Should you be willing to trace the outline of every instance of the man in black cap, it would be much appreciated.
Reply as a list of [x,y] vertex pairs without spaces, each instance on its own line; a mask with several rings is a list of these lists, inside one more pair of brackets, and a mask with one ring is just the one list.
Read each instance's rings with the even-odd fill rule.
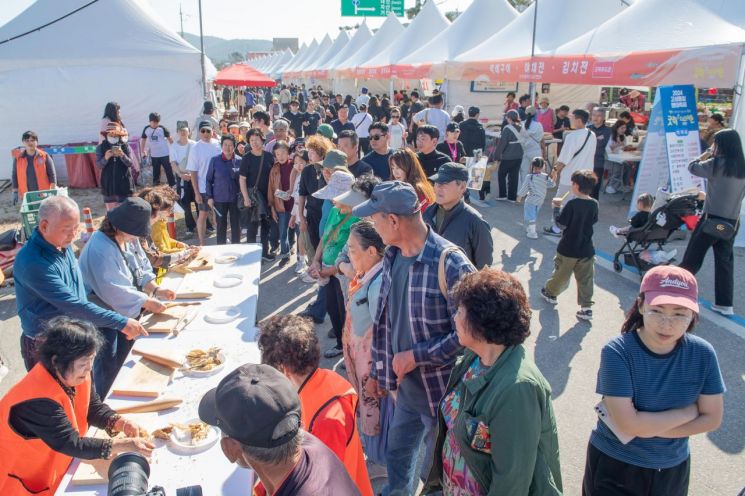
[[[387,464],[388,486],[382,494],[414,494],[417,486],[416,468],[419,451],[423,448],[423,460],[431,460],[438,407],[455,360],[461,349],[452,321],[456,307],[445,288],[452,288],[463,275],[476,270],[460,249],[434,232],[422,220],[417,193],[410,184],[398,181],[388,181],[375,186],[370,199],[353,208],[353,216],[371,218],[377,232],[388,247],[384,256],[377,318],[373,323],[372,356],[377,357],[365,387],[369,397],[380,397],[388,391],[397,391],[396,406],[388,435]],[[445,273],[441,281],[438,268],[443,261]],[[425,472],[430,463],[425,462]]]
[[[298,395],[290,381],[280,372],[268,365],[246,364],[236,369],[221,380],[217,387],[207,392],[199,404],[199,416],[201,420],[220,429],[222,433],[221,446],[224,454],[231,463],[254,470],[267,493],[276,496],[360,495],[359,491],[339,458],[318,439],[301,429],[301,404]],[[245,494],[250,494],[252,490],[248,487]]]
[[479,149],[484,150],[486,145],[486,138],[484,126],[479,122],[480,110],[478,107],[472,106],[468,108],[468,118],[460,124],[460,140],[463,144],[467,156],[474,157],[474,150]]
[[435,198],[436,203],[430,206],[423,215],[424,221],[438,234],[461,248],[476,267],[481,268],[492,265],[493,259],[493,242],[490,231],[490,226],[477,211],[465,203],[463,198],[466,191],[468,176],[468,171],[464,164],[450,162],[440,167],[438,173],[428,178],[434,182]]

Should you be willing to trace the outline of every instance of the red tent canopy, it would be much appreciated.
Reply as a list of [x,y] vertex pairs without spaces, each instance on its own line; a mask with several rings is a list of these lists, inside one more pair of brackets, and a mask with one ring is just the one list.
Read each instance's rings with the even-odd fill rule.
[[244,64],[234,64],[219,71],[216,76],[215,83],[219,85],[232,86],[267,87],[272,87],[276,86],[276,82],[268,76],[253,68]]

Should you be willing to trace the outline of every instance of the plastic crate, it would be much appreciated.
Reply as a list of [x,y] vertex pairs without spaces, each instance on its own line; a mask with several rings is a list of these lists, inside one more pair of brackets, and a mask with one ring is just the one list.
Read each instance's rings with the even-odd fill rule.
[[25,239],[29,239],[38,223],[38,212],[41,202],[47,197],[59,195],[61,190],[55,189],[50,190],[30,191],[25,193],[20,211],[22,225],[24,233]]

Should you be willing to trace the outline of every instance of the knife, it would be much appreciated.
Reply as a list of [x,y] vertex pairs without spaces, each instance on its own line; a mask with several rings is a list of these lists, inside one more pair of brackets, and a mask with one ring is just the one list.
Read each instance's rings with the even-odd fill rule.
[[192,322],[198,313],[198,309],[193,309],[188,313],[178,322],[174,328],[173,333],[174,336],[178,336],[181,331],[185,329],[188,325],[188,324]]

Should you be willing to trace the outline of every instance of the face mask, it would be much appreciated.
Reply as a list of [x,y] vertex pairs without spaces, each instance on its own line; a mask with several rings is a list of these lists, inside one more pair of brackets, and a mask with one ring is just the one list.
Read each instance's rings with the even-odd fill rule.
[[107,136],[107,141],[111,144],[113,145],[119,143],[119,137]]

